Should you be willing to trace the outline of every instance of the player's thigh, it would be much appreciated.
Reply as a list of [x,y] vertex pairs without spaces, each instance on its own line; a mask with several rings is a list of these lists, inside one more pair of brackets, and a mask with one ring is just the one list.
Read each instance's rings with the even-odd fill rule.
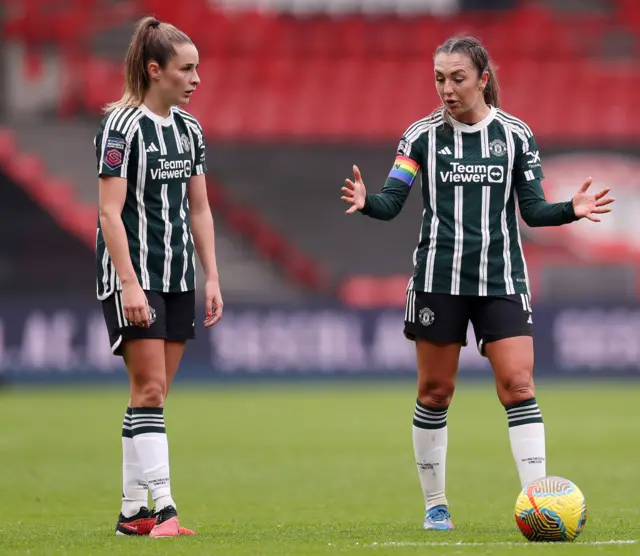
[[460,296],[422,292],[415,292],[410,290],[407,294],[407,303],[405,311],[405,337],[416,342],[416,348],[418,375],[418,398],[423,404],[440,406],[448,405],[454,391],[461,347],[466,344],[470,310],[468,298]]
[[163,405],[166,394],[165,353],[164,348],[165,340],[156,338],[146,338],[142,339],[132,339],[125,342],[122,351],[123,358],[129,375],[131,390],[131,407],[159,407]]
[[529,336],[518,336],[499,340],[486,345],[486,354],[493,368],[498,396],[501,402],[506,406],[528,400],[535,396],[535,391],[533,375],[534,361],[534,353],[533,338]]
[[145,292],[149,304],[151,319],[149,328],[143,328],[137,327],[128,321],[125,317],[121,291],[116,291],[102,302],[103,312],[113,355],[123,356],[125,344],[132,340],[143,339],[166,339],[166,318],[164,302],[161,295],[156,292],[149,291]]
[[472,320],[480,352],[488,358],[493,368],[499,397],[502,402],[507,405],[528,399],[534,396],[533,376],[534,360],[534,352],[531,305],[528,296],[518,294],[514,295],[478,298]]
[[166,340],[164,344],[165,358],[165,366],[166,386],[165,397],[167,396],[174,378],[179,368],[182,357],[186,347],[186,340],[180,341]]
[[124,314],[121,292],[116,292],[103,301],[103,311],[113,353],[123,357],[130,381],[131,389],[131,404],[135,406],[158,405],[164,397],[166,386],[164,343],[166,336],[166,318],[164,302],[161,295],[156,292],[146,291],[151,317],[150,328],[137,327],[127,321]]
[[416,343],[417,367],[418,371],[417,384],[417,398],[423,405],[438,407],[444,407],[450,404],[455,388],[459,359],[462,343],[435,343],[428,340],[417,338]]

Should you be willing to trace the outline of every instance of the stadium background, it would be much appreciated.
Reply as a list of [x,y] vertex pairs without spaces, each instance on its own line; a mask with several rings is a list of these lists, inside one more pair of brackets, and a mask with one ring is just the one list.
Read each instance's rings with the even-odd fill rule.
[[[611,186],[617,199],[614,215],[596,226],[586,222],[555,229],[522,229],[533,289],[538,375],[640,375],[640,240],[640,157],[640,134],[633,97],[640,88],[640,20],[637,2],[620,0],[522,2],[514,0],[267,0],[189,1],[189,8],[161,0],[122,2],[102,0],[20,1],[3,4],[0,160],[0,369],[11,382],[51,380],[124,379],[119,360],[110,356],[98,301],[94,297],[94,248],[97,192],[92,141],[103,104],[121,95],[121,64],[136,17],[151,12],[188,32],[200,50],[202,83],[189,108],[202,123],[208,140],[209,194],[216,223],[217,251],[226,310],[223,324],[209,334],[202,331],[186,355],[180,379],[254,376],[414,376],[413,348],[401,335],[404,292],[419,227],[422,198],[414,191],[400,217],[389,223],[344,216],[338,189],[357,162],[371,192],[382,187],[403,130],[437,106],[431,70],[431,52],[450,35],[468,32],[483,40],[498,67],[504,109],[525,120],[536,134],[546,174],[545,189],[549,200],[567,199],[589,174],[595,178],[595,187]],[[482,376],[488,369],[472,346],[463,351],[462,371]]]
[[[131,544],[111,536],[120,497],[120,425],[126,402],[126,377],[119,359],[111,355],[94,283],[97,184],[92,143],[103,105],[121,95],[121,63],[136,18],[149,12],[187,31],[200,49],[202,83],[189,108],[203,125],[208,141],[208,179],[225,311],[222,323],[190,344],[165,410],[170,435],[172,484],[184,523],[199,532],[165,554],[279,555],[355,553],[420,554],[436,544],[438,554],[512,554],[524,539],[515,529],[512,510],[520,486],[510,452],[504,412],[496,398],[488,367],[472,345],[462,351],[460,380],[449,416],[448,493],[457,529],[445,538],[426,537],[420,527],[423,509],[411,446],[411,419],[415,401],[413,346],[402,337],[404,292],[420,222],[421,196],[413,191],[400,217],[389,223],[345,215],[338,190],[356,162],[372,192],[383,186],[402,131],[437,106],[430,54],[453,33],[473,33],[484,41],[498,66],[504,108],[531,125],[541,148],[549,200],[567,199],[590,174],[598,187],[611,186],[618,201],[613,215],[598,225],[581,222],[559,229],[522,229],[533,290],[538,395],[547,428],[548,471],[575,480],[587,497],[590,515],[582,540],[581,554],[638,554],[640,516],[636,495],[640,380],[640,128],[636,111],[640,79],[640,4],[633,0],[232,0],[219,1],[16,0],[0,3],[0,385],[0,493],[0,554],[131,554]],[[137,540],[135,554],[159,554],[158,546]],[[528,547],[528,554],[548,554],[548,546]]]

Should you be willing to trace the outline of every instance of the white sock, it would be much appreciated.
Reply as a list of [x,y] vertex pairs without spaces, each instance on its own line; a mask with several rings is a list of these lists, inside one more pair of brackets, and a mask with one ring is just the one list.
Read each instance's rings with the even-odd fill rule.
[[448,437],[446,421],[448,408],[430,408],[417,401],[413,421],[413,439],[414,451],[419,477],[425,500],[425,506],[427,510],[438,505],[448,506],[448,502],[445,496],[445,473]]
[[545,430],[540,409],[535,398],[515,404],[506,407],[509,429],[509,434],[512,452],[518,471],[522,488],[533,481],[546,476]]
[[126,517],[131,517],[148,504],[148,486],[138,460],[133,441],[131,425],[131,408],[127,407],[126,413],[124,418],[122,432],[122,454],[123,458],[122,465],[122,505],[121,512]]
[[158,511],[169,505],[176,507],[171,495],[169,464],[169,452],[163,414],[163,408],[156,408],[134,407],[132,411],[132,429],[133,441],[140,465],[148,484],[151,495]]

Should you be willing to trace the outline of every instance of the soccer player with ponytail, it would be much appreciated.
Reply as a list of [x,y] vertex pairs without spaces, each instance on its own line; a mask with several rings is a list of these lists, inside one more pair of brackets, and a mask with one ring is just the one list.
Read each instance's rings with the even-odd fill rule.
[[443,105],[426,118],[410,126],[401,139],[393,167],[381,193],[367,194],[358,166],[354,166],[354,180],[346,180],[341,199],[348,204],[347,214],[359,213],[381,220],[390,220],[399,214],[419,171],[421,175],[424,210],[418,245],[413,256],[413,274],[408,284],[404,329],[405,336],[416,343],[418,388],[413,417],[413,446],[426,508],[423,528],[445,530],[454,528],[444,487],[447,449],[447,413],[454,391],[461,346],[466,345],[468,324],[472,322],[480,353],[488,358],[494,371],[498,397],[505,409],[512,452],[522,486],[546,475],[545,431],[533,381],[534,354],[530,290],[515,205],[528,226],[559,226],[584,218],[599,223],[599,215],[610,212],[609,188],[594,194],[587,193],[593,179],[588,178],[569,202],[547,203],[541,184],[543,174],[538,147],[529,125],[500,109],[499,86],[487,51],[475,37],[453,37],[436,50],[434,58],[435,85]]
[[[171,25],[148,16],[138,23],[125,58],[125,89],[122,99],[109,105],[95,138],[99,187],[99,216],[97,240],[97,295],[102,304],[113,353],[124,358],[130,381],[130,398],[122,427],[123,473],[122,508],[116,524],[116,534],[167,537],[196,533],[180,526],[170,481],[168,444],[164,416],[164,403],[188,341],[195,336],[195,255],[196,251],[206,274],[204,324],[208,328],[217,323],[223,314],[215,253],[213,221],[207,197],[205,175],[205,146],[202,128],[196,119],[180,107],[187,104],[200,82],[198,74],[198,52],[189,37]],[[147,508],[149,491],[155,505],[155,512]]]

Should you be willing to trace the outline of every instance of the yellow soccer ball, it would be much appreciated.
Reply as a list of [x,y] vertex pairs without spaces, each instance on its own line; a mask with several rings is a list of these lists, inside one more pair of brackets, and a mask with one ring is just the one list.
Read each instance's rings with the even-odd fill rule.
[[577,486],[569,480],[560,477],[550,476],[534,481],[525,487],[518,496],[515,507],[515,519],[519,529],[528,540],[538,542],[570,542],[578,537],[585,525],[587,513],[585,497]]

